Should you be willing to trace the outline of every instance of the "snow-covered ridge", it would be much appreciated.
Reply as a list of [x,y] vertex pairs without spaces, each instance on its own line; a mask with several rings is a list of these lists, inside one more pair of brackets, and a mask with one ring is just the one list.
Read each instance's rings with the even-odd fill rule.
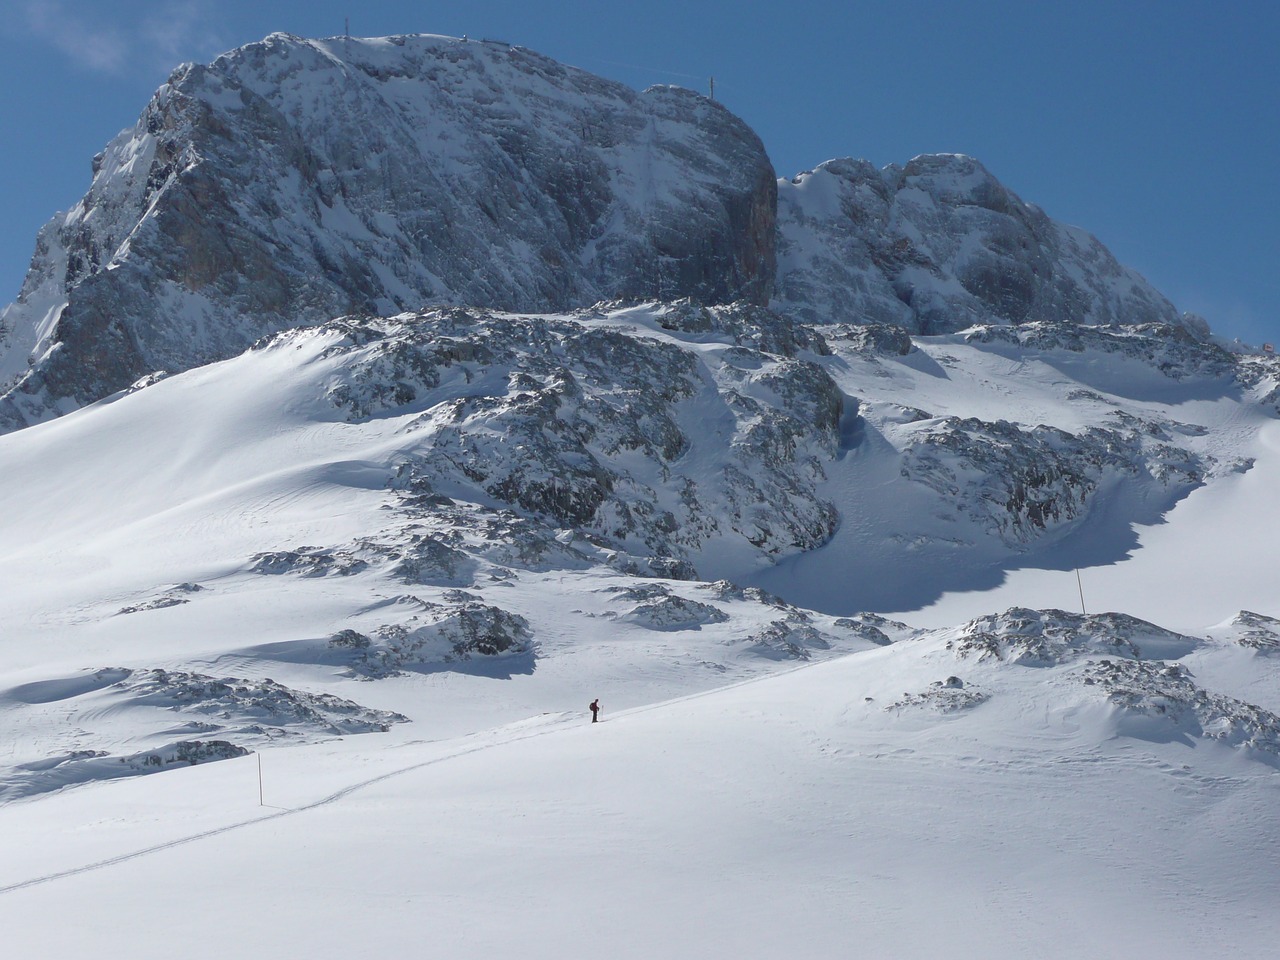
[[[772,576],[777,563],[814,551],[867,545],[894,524],[885,544],[929,543],[946,552],[1004,562],[1068,535],[1105,507],[1126,503],[1116,521],[1152,520],[1200,484],[1249,468],[1212,436],[1219,413],[1206,407],[1199,422],[1183,420],[1185,398],[1223,399],[1234,409],[1248,406],[1248,373],[1232,355],[1160,328],[1088,332],[1071,325],[1026,325],[1015,361],[1001,328],[983,328],[901,349],[887,328],[863,327],[850,339],[840,327],[808,329],[755,306],[703,307],[687,302],[631,307],[602,305],[573,315],[534,316],[447,309],[376,320],[348,318],[310,330],[285,334],[260,349],[287,356],[291,349],[317,350],[330,372],[311,389],[323,393],[329,413],[355,424],[394,422],[398,449],[385,481],[422,525],[411,541],[382,542],[372,530],[358,543],[258,558],[254,564],[346,573],[381,563],[463,587],[482,559],[475,538],[516,551],[544,566],[587,566],[607,555],[614,567],[686,578]],[[934,371],[947,368],[976,377],[975,393],[938,384]],[[987,376],[1013,361],[1022,376],[996,385]],[[1116,354],[1111,378],[1100,376],[1098,364]],[[1022,393],[1034,402],[1022,409],[1008,400]],[[492,509],[512,511],[494,530]],[[1057,382],[1044,392],[1049,370]]]
[[[1010,567],[1057,566],[1057,548],[1081,537],[1085,565],[1113,563],[1132,549],[1132,523],[1153,523],[1193,490],[1249,470],[1250,437],[1268,408],[1259,404],[1258,364],[1155,327],[1110,331],[1027,324],[1011,339],[1005,327],[910,341],[898,327],[808,327],[748,305],[705,307],[686,301],[634,306],[604,305],[571,314],[528,315],[445,308],[379,319],[358,316],[274,336],[235,360],[152,382],[64,424],[11,435],[15,503],[46,486],[64,522],[94,530],[104,521],[87,499],[22,452],[120,418],[155,417],[141,435],[172,436],[143,457],[166,483],[144,497],[123,497],[105,513],[115,523],[149,522],[153,502],[180,510],[262,484],[333,485],[379,506],[318,537],[307,526],[273,525],[271,539],[247,539],[219,562],[263,583],[302,580],[394,583],[403,595],[420,586],[478,592],[484,604],[501,606],[482,587],[491,578],[605,567],[628,575],[738,580],[832,615],[910,609]],[[206,606],[205,575],[172,570],[118,598],[109,612],[120,621]],[[162,406],[178,397],[192,397],[192,419],[229,404],[196,454]],[[335,438],[301,459],[286,437]],[[99,426],[81,442],[88,458],[111,433]],[[44,534],[18,524],[13,543],[35,542]],[[371,638],[400,619],[353,628]],[[315,636],[327,639],[350,625],[331,622]],[[102,480],[125,470],[113,460]]]

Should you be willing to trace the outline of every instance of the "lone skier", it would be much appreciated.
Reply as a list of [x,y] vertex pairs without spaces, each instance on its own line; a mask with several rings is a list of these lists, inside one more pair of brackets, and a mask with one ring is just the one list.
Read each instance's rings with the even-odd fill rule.
[[598,722],[598,716],[601,708],[600,707],[598,698],[591,702],[589,708],[592,715],[592,723]]

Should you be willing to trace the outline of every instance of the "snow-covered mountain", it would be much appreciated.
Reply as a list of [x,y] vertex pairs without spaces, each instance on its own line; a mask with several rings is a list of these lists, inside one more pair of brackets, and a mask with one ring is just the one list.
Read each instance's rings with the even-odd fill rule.
[[1060,322],[1090,324],[1181,324],[1202,335],[1207,329],[1200,319],[1182,315],[1138,274],[1121,266],[1097,239],[1079,229],[1056,222],[1000,184],[976,159],[955,155],[933,155],[878,170],[864,160],[835,159],[779,184],[778,310],[805,322],[891,322],[918,333],[945,333],[984,323]]
[[656,87],[640,93],[517,47],[428,36],[314,41],[278,34],[222,56],[207,66],[185,65],[159,90],[133,129],[123,131],[94,161],[94,183],[79,204],[44,227],[19,300],[0,317],[0,384],[24,376],[3,414],[10,427],[93,401],[159,369],[174,372],[234,355],[268,332],[356,312],[386,314],[435,302],[522,310],[563,309],[612,298],[692,296],[709,303],[766,300],[774,277],[776,178],[759,139],[745,124],[715,102],[678,87]]
[[[509,46],[428,38],[307,41],[278,35],[176,76],[99,160],[90,196],[43,232],[24,295],[2,315],[12,390],[0,452],[0,913],[10,942],[50,956],[289,956],[414,955],[559,957],[593,942],[616,954],[955,956],[1270,956],[1280,931],[1273,810],[1280,791],[1280,603],[1274,590],[1280,443],[1280,360],[1223,349],[1091,239],[1018,200],[968,157],[927,157],[884,172],[838,160],[778,186],[755,136],[721,107],[683,90],[632,92]],[[593,728],[584,707],[597,696],[606,722]]]
[[176,372],[235,355],[266,334],[355,312],[379,316],[438,303],[534,312],[583,308],[603,300],[692,298],[710,306],[743,299],[808,323],[894,323],[918,333],[951,332],[977,324],[1043,322],[1183,325],[1203,337],[1204,321],[1182,316],[1140,277],[1120,266],[1097,240],[1025,203],[967,156],[928,156],[878,172],[862,161],[832,160],[793,179],[777,181],[762,144],[748,126],[715,102],[677,87],[655,87],[641,93],[510,45],[425,36],[315,41],[277,34],[201,65],[178,69],[140,116],[93,160],[94,182],[81,202],[43,228],[20,296],[0,316],[0,429],[15,429],[102,398],[158,371]]

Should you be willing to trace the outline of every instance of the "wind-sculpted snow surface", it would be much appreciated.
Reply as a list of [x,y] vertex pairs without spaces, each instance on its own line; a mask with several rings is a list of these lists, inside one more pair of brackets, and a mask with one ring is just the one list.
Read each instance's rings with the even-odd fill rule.
[[976,159],[957,155],[926,155],[878,170],[864,160],[834,159],[779,185],[778,293],[774,309],[809,323],[870,322],[898,324],[916,333],[933,334],[959,330],[978,324],[1053,321],[1090,324],[1182,323],[1204,333],[1202,322],[1180,318],[1175,308],[1137,274],[1121,266],[1093,236],[1058,223],[999,183]]
[[156,370],[179,371],[237,354],[264,333],[358,311],[391,313],[432,303],[469,303],[497,309],[546,310],[586,306],[601,299],[693,296],[705,302],[767,301],[774,274],[776,179],[758,136],[719,104],[684,89],[657,86],[641,93],[514,46],[427,36],[315,41],[277,34],[201,65],[181,66],[160,89],[134,128],[123,132],[95,159],[93,185],[78,205],[43,228],[20,299],[0,316],[0,390],[23,378],[2,411],[9,430],[118,391]]

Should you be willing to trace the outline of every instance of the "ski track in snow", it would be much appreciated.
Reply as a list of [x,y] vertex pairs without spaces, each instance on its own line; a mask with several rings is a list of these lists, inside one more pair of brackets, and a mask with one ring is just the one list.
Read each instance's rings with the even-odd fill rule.
[[[77,867],[6,885],[0,887],[0,895],[102,869],[182,846],[258,825],[282,818],[304,813],[336,803],[361,790],[396,778],[412,772],[495,747],[514,743],[555,732],[556,728],[495,740],[407,766],[352,784],[311,803],[223,826]],[[557,723],[563,724],[565,720],[561,719]]]
[[[489,750],[560,732],[572,725],[581,726],[581,715],[565,713],[547,718],[533,717],[490,731],[476,733],[465,739],[488,738],[485,742],[387,772],[349,785],[313,802],[219,827],[76,867],[0,886],[0,895],[6,894],[114,866],[161,852],[332,805],[360,791],[416,771]],[[805,663],[796,666],[663,701],[609,713],[599,722],[609,723],[625,717],[653,711],[810,668],[817,664]],[[530,721],[547,723],[547,728],[510,736],[495,735],[511,728],[527,725]],[[409,741],[399,746],[412,747],[429,741]]]

